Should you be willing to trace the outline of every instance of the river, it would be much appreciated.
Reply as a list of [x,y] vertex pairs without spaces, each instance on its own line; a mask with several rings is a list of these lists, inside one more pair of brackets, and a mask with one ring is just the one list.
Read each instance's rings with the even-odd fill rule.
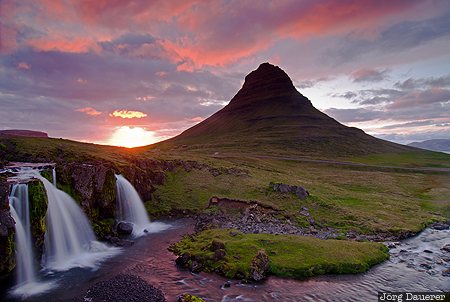
[[[75,269],[65,272],[45,276],[44,279],[56,281],[58,287],[49,293],[25,299],[29,302],[46,301],[66,301],[76,298],[83,297],[89,287],[96,282],[106,280],[119,273],[136,274],[153,285],[162,289],[168,301],[175,301],[181,293],[188,293],[202,297],[207,301],[377,301],[377,291],[450,291],[450,278],[442,275],[443,270],[450,268],[450,254],[440,249],[445,245],[450,243],[450,230],[437,230],[427,229],[416,237],[403,241],[390,251],[391,259],[362,274],[322,276],[301,280],[293,280],[271,277],[261,284],[243,284],[233,279],[229,288],[222,287],[229,280],[216,275],[207,273],[193,274],[186,270],[177,268],[174,264],[175,256],[166,249],[169,245],[181,239],[183,235],[193,231],[193,221],[184,219],[171,222],[172,228],[158,233],[149,234],[136,240],[133,246],[124,248],[121,254],[105,261],[97,270]],[[4,296],[4,301],[17,301],[10,297]]]

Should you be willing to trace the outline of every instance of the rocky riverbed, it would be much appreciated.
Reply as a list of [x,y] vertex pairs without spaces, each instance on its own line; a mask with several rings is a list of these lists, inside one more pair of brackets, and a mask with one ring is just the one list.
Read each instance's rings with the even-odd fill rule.
[[[413,232],[398,232],[394,233],[386,232],[382,232],[371,234],[361,234],[355,231],[349,231],[344,234],[337,229],[318,225],[309,209],[302,206],[298,214],[304,217],[310,226],[300,226],[290,221],[288,217],[283,216],[282,212],[276,209],[262,205],[257,202],[238,200],[232,200],[225,198],[211,197],[209,207],[217,210],[211,213],[200,214],[196,218],[196,223],[195,230],[200,231],[212,228],[218,228],[235,229],[245,233],[256,233],[303,235],[315,237],[321,239],[334,239],[338,238],[350,240],[361,241],[392,242],[406,239],[418,234]],[[437,222],[429,226],[433,229],[444,230],[450,228],[450,220],[443,222]]]

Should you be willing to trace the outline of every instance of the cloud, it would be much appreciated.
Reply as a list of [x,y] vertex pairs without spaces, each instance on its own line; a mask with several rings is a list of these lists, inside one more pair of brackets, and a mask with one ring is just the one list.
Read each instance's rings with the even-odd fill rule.
[[20,62],[17,64],[17,68],[23,70],[27,70],[31,69],[31,65],[25,62]]
[[140,119],[141,118],[147,117],[147,114],[139,111],[123,110],[116,110],[109,115],[112,117],[119,117],[125,119],[129,119],[136,118]]
[[82,108],[76,109],[76,111],[84,113],[91,116],[97,116],[102,114],[102,112],[98,111],[95,109],[91,107],[86,107]]
[[445,103],[450,102],[450,90],[446,89],[436,88],[431,88],[431,89],[420,91],[413,91],[406,94],[396,99],[390,104],[386,107],[389,109],[395,109],[407,107],[411,108],[412,107],[419,107],[430,104],[435,103]]
[[366,69],[360,69],[351,73],[350,76],[354,82],[379,82],[384,80],[387,76],[387,70]]
[[399,81],[394,84],[395,87],[406,90],[411,89],[431,87],[436,88],[441,88],[450,87],[450,75],[446,75],[446,76],[437,77],[433,77],[421,79],[409,78],[407,80],[403,81]]

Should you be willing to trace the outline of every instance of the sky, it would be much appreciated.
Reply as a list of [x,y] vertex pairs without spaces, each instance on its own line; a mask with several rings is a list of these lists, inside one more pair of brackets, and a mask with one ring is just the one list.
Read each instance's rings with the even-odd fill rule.
[[374,136],[400,143],[450,137],[450,1],[419,0],[340,0],[284,0],[274,1],[242,0],[204,1],[190,0],[91,0],[0,0],[0,129],[26,129],[44,131],[51,136],[96,143],[128,146],[145,145],[169,138],[198,123],[226,105],[241,87],[245,76],[265,61],[279,66],[288,73],[297,89],[312,101],[314,106],[345,125],[357,127]]

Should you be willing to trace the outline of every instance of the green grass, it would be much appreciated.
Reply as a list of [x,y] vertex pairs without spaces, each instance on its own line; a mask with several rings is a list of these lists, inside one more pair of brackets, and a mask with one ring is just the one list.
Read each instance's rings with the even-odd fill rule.
[[450,155],[440,152],[429,151],[421,150],[423,151],[411,152],[393,153],[379,154],[369,155],[357,157],[353,157],[349,158],[349,160],[362,163],[374,165],[399,166],[414,167],[425,167],[448,168],[450,167]]
[[[244,234],[235,232],[233,237],[229,230],[215,229],[202,232],[192,237],[187,237],[170,248],[178,255],[188,254],[202,263],[204,270],[210,272],[218,272],[230,278],[242,277],[246,280],[250,278],[252,258],[257,255],[259,250],[263,249],[270,258],[269,274],[284,277],[301,278],[325,274],[336,274],[359,273],[366,271],[372,266],[389,258],[388,250],[384,245],[370,242],[359,242],[339,240],[322,240],[312,237],[288,235],[282,236],[266,234]],[[224,259],[218,261],[214,260],[214,253],[210,247],[213,240],[224,242],[226,254]]]
[[[187,172],[181,169],[169,173],[165,184],[158,187],[154,194],[154,200],[148,203],[148,210],[157,217],[158,212],[172,210],[194,212],[206,211],[210,196],[225,197],[235,199],[256,200],[281,210],[283,214],[304,226],[304,222],[297,219],[301,206],[308,207],[318,226],[331,226],[345,231],[354,230],[364,233],[386,232],[397,233],[410,231],[418,232],[427,224],[433,221],[448,218],[447,211],[450,199],[449,174],[418,173],[408,172],[367,170],[352,169],[347,167],[320,165],[309,163],[269,159],[225,158],[215,160],[215,166],[235,166],[249,171],[249,177],[236,176],[223,174],[215,177],[205,170],[194,170]],[[269,186],[270,182],[279,182],[305,187],[311,194],[306,200],[299,200],[295,195],[273,192]]]

